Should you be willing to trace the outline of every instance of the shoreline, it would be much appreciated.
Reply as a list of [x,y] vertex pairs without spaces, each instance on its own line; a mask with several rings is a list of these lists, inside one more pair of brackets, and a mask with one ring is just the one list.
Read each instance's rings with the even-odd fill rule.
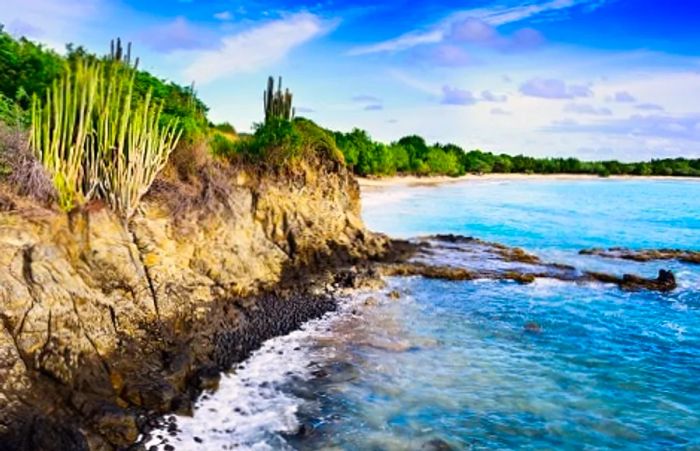
[[400,186],[432,186],[469,181],[533,181],[556,180],[636,180],[636,179],[658,181],[662,180],[677,181],[689,181],[700,182],[700,177],[672,176],[649,176],[627,175],[613,175],[606,177],[590,174],[534,174],[512,173],[492,173],[482,175],[468,174],[456,177],[442,176],[427,176],[403,175],[379,178],[356,177],[361,188],[384,188]]

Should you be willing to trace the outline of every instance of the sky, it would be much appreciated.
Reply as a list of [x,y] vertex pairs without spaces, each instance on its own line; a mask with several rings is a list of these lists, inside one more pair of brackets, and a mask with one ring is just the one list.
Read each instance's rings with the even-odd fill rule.
[[375,139],[388,142],[413,133],[423,136],[430,142],[455,143],[465,148],[537,156],[575,156],[586,159],[617,159],[628,161],[677,156],[700,158],[700,0],[511,0],[415,1],[321,0],[306,3],[293,0],[0,0],[0,22],[15,36],[26,36],[62,52],[65,42],[81,44],[93,52],[106,53],[113,37],[131,41],[143,67],[164,78],[187,85],[194,82],[199,95],[209,106],[213,122],[230,121],[238,130],[246,131],[262,118],[262,94],[268,75],[282,76],[284,85],[293,91],[297,113],[334,130],[366,129]]

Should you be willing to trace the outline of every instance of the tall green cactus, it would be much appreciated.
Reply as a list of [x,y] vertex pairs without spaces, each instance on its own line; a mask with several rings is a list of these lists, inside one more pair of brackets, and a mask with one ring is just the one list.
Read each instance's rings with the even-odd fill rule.
[[[121,39],[117,37],[116,41],[111,39],[110,46],[110,51],[109,60],[114,61],[121,62],[128,66],[132,65],[131,64],[131,49],[132,45],[130,41],[127,44],[127,49],[125,53],[121,43]],[[140,60],[136,57],[133,67],[135,69],[137,68]]]
[[173,121],[165,127],[160,126],[161,106],[153,103],[149,92],[144,99],[135,99],[133,93],[135,70],[119,58],[90,62],[80,61],[48,90],[44,102],[35,96],[32,108],[32,122],[31,145],[38,158],[52,176],[62,209],[69,210],[93,199],[103,199],[127,221],[133,214],[141,198],[146,192],[178,143],[180,132]]
[[293,96],[289,89],[282,91],[282,78],[279,76],[277,90],[275,88],[274,80],[271,75],[268,79],[268,84],[263,96],[264,103],[265,123],[267,123],[274,119],[290,120],[294,118],[295,114],[295,110],[292,106],[292,102]]

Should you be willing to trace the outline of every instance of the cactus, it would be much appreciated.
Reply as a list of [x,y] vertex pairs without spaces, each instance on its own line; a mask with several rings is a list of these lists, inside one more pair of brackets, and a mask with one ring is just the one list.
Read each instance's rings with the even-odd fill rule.
[[293,97],[288,88],[283,92],[282,89],[282,78],[279,76],[277,90],[275,91],[274,79],[270,76],[268,79],[268,84],[263,96],[264,104],[265,124],[274,119],[290,120],[294,118],[295,114],[295,110],[292,106],[292,101]]
[[[128,66],[132,65],[131,64],[131,50],[132,44],[131,42],[127,43],[127,49],[125,53],[121,43],[121,39],[117,37],[116,41],[111,39],[110,46],[110,51],[109,60],[114,61],[121,62]],[[133,67],[134,69],[138,69],[139,59],[140,58],[136,58]]]
[[118,40],[113,60],[88,62],[80,61],[48,90],[44,102],[35,96],[32,107],[31,147],[52,177],[58,193],[61,209],[68,210],[94,199],[104,199],[126,222],[135,211],[141,198],[145,194],[178,142],[180,134],[174,121],[162,128],[159,124],[162,106],[153,104],[150,91],[143,99],[135,99],[133,93],[135,69],[122,63],[121,45]]

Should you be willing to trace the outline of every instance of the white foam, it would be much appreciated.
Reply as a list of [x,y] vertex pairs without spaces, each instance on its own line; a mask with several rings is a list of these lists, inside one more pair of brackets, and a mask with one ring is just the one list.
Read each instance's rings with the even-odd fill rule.
[[[282,391],[281,386],[294,378],[310,379],[312,359],[319,357],[319,351],[310,352],[311,338],[326,335],[330,326],[364,298],[358,295],[340,301],[339,311],[329,313],[320,319],[308,322],[299,330],[285,336],[277,337],[267,341],[245,361],[235,366],[231,372],[223,375],[217,393],[204,394],[196,403],[194,417],[176,416],[178,431],[176,437],[170,437],[166,428],[153,432],[146,448],[153,446],[163,450],[166,443],[157,436],[163,436],[176,450],[193,451],[219,449],[245,449],[256,450],[289,449],[281,434],[294,432],[300,427],[296,414],[304,401]],[[195,441],[195,437],[202,439],[201,443]]]

